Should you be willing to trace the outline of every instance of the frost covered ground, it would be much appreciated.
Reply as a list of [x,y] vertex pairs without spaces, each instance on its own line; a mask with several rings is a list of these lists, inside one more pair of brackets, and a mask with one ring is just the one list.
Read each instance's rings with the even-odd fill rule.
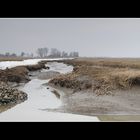
[[[52,62],[48,62],[46,66],[50,67],[50,69],[46,71],[55,71],[63,74],[68,73],[73,71],[73,66],[69,65],[69,66],[63,63]],[[42,70],[42,72],[45,71],[47,70]]]
[[59,113],[53,112],[43,111],[43,109],[47,109],[57,108],[61,106],[61,100],[60,100],[53,94],[52,94],[50,90],[47,90],[45,86],[42,86],[42,84],[48,82],[44,80],[33,79],[32,81],[31,81],[27,84],[21,90],[26,91],[24,92],[28,93],[28,100],[23,103],[22,103],[7,111],[0,114],[0,121],[99,121],[96,117],[92,117],[80,115],[71,114],[63,113]]
[[36,64],[41,61],[44,60],[50,60],[48,61],[55,60],[59,60],[70,59],[74,59],[72,58],[56,58],[52,59],[29,59],[21,61],[6,61],[0,62],[0,69],[12,68],[13,67],[24,65],[32,65]]
[[[42,86],[50,80],[40,80],[36,78],[33,79],[23,87],[20,87],[20,90],[25,91],[28,95],[28,100],[20,104],[19,104],[12,108],[0,114],[0,121],[48,121],[81,121],[93,121],[93,122],[98,121],[100,120],[96,117],[80,115],[65,113],[52,112],[46,111],[47,107],[48,109],[52,109],[59,108],[62,104],[61,100],[56,97],[51,91],[51,88],[47,89],[46,86]],[[10,67],[8,68],[20,65],[26,65],[35,64],[42,60],[40,59],[35,59],[31,60],[26,60],[21,62],[1,62],[0,64],[0,68],[5,69],[3,68]],[[71,67],[73,66],[68,66],[62,63],[52,62],[54,63],[50,63],[46,64],[50,67],[50,70],[56,71],[62,73],[64,73],[71,72],[73,68]],[[43,73],[43,71],[45,72],[47,70],[42,70]]]

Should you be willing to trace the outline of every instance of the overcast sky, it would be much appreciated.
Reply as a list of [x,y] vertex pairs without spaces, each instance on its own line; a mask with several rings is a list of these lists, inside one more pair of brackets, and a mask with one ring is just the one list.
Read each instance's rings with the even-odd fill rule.
[[7,19],[1,18],[0,21],[0,53],[10,52],[14,52],[19,54],[21,51],[30,52],[36,52],[36,49],[40,47],[57,48],[61,50],[68,51],[68,52],[73,51],[79,51],[80,56],[105,57],[140,57],[140,18],[11,18]]

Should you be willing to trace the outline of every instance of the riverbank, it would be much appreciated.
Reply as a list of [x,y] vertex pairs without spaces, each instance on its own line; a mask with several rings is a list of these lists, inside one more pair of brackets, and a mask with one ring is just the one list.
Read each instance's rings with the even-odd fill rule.
[[18,66],[11,68],[7,68],[4,70],[0,70],[0,112],[4,111],[4,107],[7,108],[9,108],[9,106],[13,106],[26,100],[27,100],[27,95],[26,93],[21,91],[16,88],[17,87],[21,84],[25,84],[31,80],[30,77],[30,73],[34,71],[38,71],[42,69],[46,69],[49,68],[45,66],[46,62],[47,61],[40,61],[42,62],[38,62],[38,64],[32,65]]
[[[0,97],[0,112],[2,112],[4,107],[7,108],[6,105],[7,105],[9,109],[10,104],[12,106],[16,104],[17,103],[22,102],[21,99],[15,97],[21,94],[21,91],[17,89],[19,86],[27,84],[30,81],[35,77],[39,79],[45,78],[43,79],[49,79],[55,77],[55,76],[60,74],[60,72],[57,72],[53,71],[53,69],[48,72],[45,71],[48,70],[49,70],[49,66],[46,66],[47,60],[45,59],[36,59],[30,60],[31,59],[19,62],[14,61],[6,62],[1,62],[0,65],[1,63],[0,67],[3,69],[0,69],[0,86],[2,87]],[[63,67],[63,65],[59,66],[57,66],[58,70],[57,71]],[[57,59],[48,59],[51,61],[55,60]],[[27,100],[27,96],[24,98],[23,99]],[[67,71],[67,69],[65,66],[65,71]],[[17,95],[15,95],[15,90]],[[25,94],[27,95],[26,93],[22,94],[24,95]],[[44,72],[40,72],[43,71],[44,69]],[[3,86],[4,83],[5,86]],[[13,102],[14,99],[14,104]],[[3,84],[1,84],[2,82]]]
[[[54,78],[50,80],[49,85],[56,88],[60,93],[61,98],[64,102],[64,106],[57,111],[65,112],[81,114],[86,115],[97,115],[108,114],[108,115],[112,114],[119,115],[119,114],[124,115],[129,115],[140,114],[140,97],[139,90],[140,92],[139,79],[140,74],[139,68],[135,69],[133,64],[134,60],[128,61],[123,59],[120,61],[124,61],[125,65],[119,65],[114,66],[114,62],[118,64],[118,59],[113,61],[107,59],[97,59],[95,64],[95,60],[89,59],[83,59],[79,58],[74,60],[69,60],[63,61],[64,63],[75,66],[72,73],[61,75]],[[137,67],[139,64],[137,59],[137,61]],[[101,63],[97,62],[102,61],[102,66]],[[109,61],[112,62],[108,64]]]
[[[63,103],[60,96],[59,95],[55,90],[56,89],[49,87],[51,86],[46,85],[50,79],[62,74],[69,72],[72,72],[73,68],[72,66],[68,66],[62,63],[52,62],[48,62],[46,66],[50,68],[51,69],[43,69],[40,71],[35,71],[30,73],[30,81],[24,85],[18,87],[18,89],[28,94],[28,99],[27,101],[17,105],[12,108],[7,110],[0,114],[0,120],[3,121],[51,121],[99,121],[98,117],[92,116],[88,116],[75,114],[69,113],[65,113],[54,111],[56,109],[62,108],[60,107],[63,106]],[[49,111],[52,110],[51,112]]]
[[4,111],[17,104],[25,101],[26,99],[27,101],[27,94],[17,89],[11,87],[5,83],[4,82],[0,82],[0,112]]
[[[44,60],[40,70],[38,66],[32,66],[30,67],[24,66],[25,71],[25,75],[29,77],[30,80],[21,88],[23,92],[27,93],[31,96],[28,96],[29,100],[24,103],[17,106],[5,112],[6,115],[3,115],[3,120],[5,116],[8,118],[9,114],[13,116],[14,120],[17,116],[14,115],[23,110],[26,115],[23,118],[35,119],[30,113],[36,114],[38,116],[41,111],[48,113],[48,112],[60,113],[66,113],[84,115],[93,117],[94,116],[98,116],[103,120],[111,119],[111,117],[104,117],[104,115],[140,115],[140,95],[139,93],[140,89],[138,80],[139,78],[139,69],[134,68],[127,64],[127,67],[123,67],[117,68],[113,66],[107,66],[107,59],[103,66],[99,65],[101,63],[94,64],[90,61],[79,58],[72,60],[55,60],[52,62],[47,61],[47,64]],[[121,81],[126,78],[129,81],[133,80],[132,84],[125,85],[130,82],[123,82]],[[22,68],[24,67],[20,66],[19,65],[17,69]],[[47,69],[44,69],[44,64]],[[9,68],[10,70],[16,68]],[[22,118],[22,114],[20,117],[18,118]],[[57,102],[55,105],[55,100]]]
[[68,60],[62,61],[65,63],[74,66],[74,70],[71,74],[67,74],[53,79],[49,82],[62,87],[71,88],[77,91],[89,89],[91,90],[98,95],[106,94],[110,94],[115,90],[119,89],[126,90],[130,89],[134,86],[140,85],[140,68],[139,70],[140,64],[140,60],[134,59],[127,60],[123,59],[101,59],[93,58],[89,59],[85,58],[86,59],[77,58],[79,59],[72,60]]

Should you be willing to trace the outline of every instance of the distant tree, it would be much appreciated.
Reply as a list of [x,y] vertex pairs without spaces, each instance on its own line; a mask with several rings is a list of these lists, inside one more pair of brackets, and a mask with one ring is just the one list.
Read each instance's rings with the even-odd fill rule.
[[51,56],[55,56],[57,52],[57,49],[55,48],[51,48],[50,56],[51,54]]
[[14,53],[13,53],[9,56],[13,57],[17,57],[18,56]]
[[61,57],[61,51],[59,51],[59,50],[55,48],[51,48],[50,56],[53,57]]
[[73,53],[71,51],[69,54],[69,57],[73,57]]
[[69,57],[79,57],[79,53],[77,52],[70,52]]
[[57,53],[56,57],[61,57],[61,51],[57,51]]
[[38,56],[42,58],[45,57],[47,57],[48,53],[48,50],[50,49],[46,48],[38,48],[37,51]]
[[37,51],[38,56],[42,58],[44,53],[42,48],[38,48]]
[[78,52],[74,52],[74,57],[79,57],[79,53]]
[[47,57],[49,49],[47,48],[43,48],[44,52],[44,57]]
[[64,50],[61,55],[63,57],[68,57],[68,52],[67,54]]
[[23,52],[21,52],[21,57],[24,57],[25,53]]
[[56,53],[56,49],[55,48],[51,48],[50,54],[51,58],[52,56],[53,58]]
[[7,51],[5,54],[6,57],[9,57],[10,55],[9,51],[8,53]]
[[74,51],[75,52],[70,52],[68,55],[68,53],[64,51],[62,52],[60,51],[56,48],[51,48],[49,56],[48,53],[49,49],[45,47],[43,48],[38,48],[37,51],[38,56],[42,58],[47,57],[51,57],[55,58],[58,57],[56,58],[63,57],[79,57],[79,53]]

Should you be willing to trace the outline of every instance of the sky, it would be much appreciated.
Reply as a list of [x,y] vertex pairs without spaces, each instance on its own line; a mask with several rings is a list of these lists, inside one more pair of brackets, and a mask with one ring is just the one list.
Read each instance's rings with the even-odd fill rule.
[[27,53],[33,52],[35,55],[37,48],[41,47],[56,48],[62,51],[70,52],[71,51],[79,51],[80,56],[93,57],[140,57],[140,18],[0,18],[0,53],[4,53],[7,52],[20,54],[23,51]]

